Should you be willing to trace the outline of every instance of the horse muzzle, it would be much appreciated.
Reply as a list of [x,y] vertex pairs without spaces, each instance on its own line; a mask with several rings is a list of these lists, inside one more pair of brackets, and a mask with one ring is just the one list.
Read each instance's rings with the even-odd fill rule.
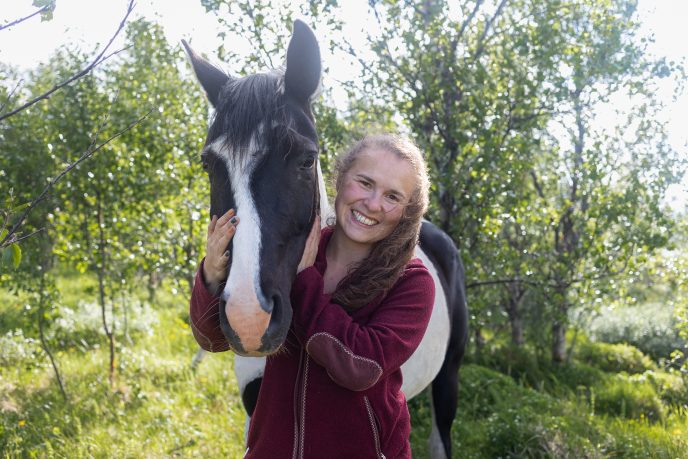
[[240,355],[257,357],[272,354],[280,348],[286,337],[291,320],[291,315],[284,312],[292,310],[284,303],[280,295],[276,294],[260,301],[256,298],[242,298],[232,295],[227,298],[221,298],[220,305],[220,322],[221,328],[232,350]]

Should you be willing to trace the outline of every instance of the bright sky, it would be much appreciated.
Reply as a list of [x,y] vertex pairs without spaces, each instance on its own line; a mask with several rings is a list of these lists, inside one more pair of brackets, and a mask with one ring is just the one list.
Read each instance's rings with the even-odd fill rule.
[[[57,47],[73,42],[85,50],[96,50],[96,43],[103,43],[108,40],[121,20],[128,0],[57,0],[57,7],[52,21],[42,22],[37,17],[0,33],[0,62],[10,63],[21,68],[30,68],[49,57]],[[206,14],[199,0],[138,0],[133,17],[144,16],[162,24],[168,39],[171,43],[178,44],[182,38],[191,39],[194,48],[211,54],[219,43],[216,33],[218,26],[212,15]],[[688,16],[688,0],[639,0],[639,10],[645,36],[654,35],[655,43],[650,46],[650,53],[678,61],[685,60],[688,67],[688,28],[685,23]],[[688,156],[688,90],[677,100],[673,100],[670,82],[666,81],[658,91],[666,106],[662,116],[668,123],[670,138],[673,147]],[[342,16],[345,21],[345,35],[355,44],[364,42],[363,23],[362,18],[366,17],[367,0],[348,0],[342,2]],[[31,0],[1,0],[0,24],[29,14],[35,10]],[[323,50],[323,64],[337,70],[333,72],[341,80],[355,79],[359,70],[338,56],[333,56]],[[688,177],[684,183],[669,190],[667,201],[676,209],[688,210]]]

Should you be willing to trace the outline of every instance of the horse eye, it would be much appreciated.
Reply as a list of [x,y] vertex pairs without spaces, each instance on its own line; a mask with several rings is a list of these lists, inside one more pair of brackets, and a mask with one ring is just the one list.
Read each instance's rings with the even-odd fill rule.
[[301,168],[305,169],[309,169],[313,166],[315,162],[315,158],[311,157],[303,161],[302,165],[301,163]]
[[207,172],[209,167],[207,161],[204,160],[202,163],[202,168]]

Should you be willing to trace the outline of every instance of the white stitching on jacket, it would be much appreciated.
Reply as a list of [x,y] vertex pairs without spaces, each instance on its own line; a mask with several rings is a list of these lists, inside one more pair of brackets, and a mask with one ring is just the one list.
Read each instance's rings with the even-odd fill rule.
[[354,354],[351,350],[335,337],[327,332],[319,332],[311,336],[306,344],[306,348],[308,351],[308,347],[313,339],[318,336],[321,335],[328,337],[335,341],[347,354],[353,358],[372,363],[377,367],[382,374],[383,370],[381,365],[375,361],[371,359]]
[[364,396],[364,401],[371,426],[373,433],[376,450],[376,454],[382,459],[385,459],[385,457],[381,450],[379,435],[373,412],[372,407],[367,396]]

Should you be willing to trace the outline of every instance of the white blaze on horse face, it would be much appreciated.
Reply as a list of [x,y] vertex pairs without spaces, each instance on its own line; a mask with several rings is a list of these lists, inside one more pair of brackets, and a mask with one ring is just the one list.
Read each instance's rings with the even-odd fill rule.
[[245,351],[249,354],[255,354],[262,344],[262,338],[269,324],[271,315],[261,307],[261,303],[265,304],[265,299],[260,287],[260,255],[261,241],[260,220],[250,188],[250,178],[258,161],[254,154],[260,149],[255,140],[251,141],[248,152],[235,152],[228,148],[226,139],[222,138],[213,143],[212,147],[226,163],[238,216],[240,221],[234,236],[230,272],[222,296],[226,302],[225,311],[231,328],[237,335]]

